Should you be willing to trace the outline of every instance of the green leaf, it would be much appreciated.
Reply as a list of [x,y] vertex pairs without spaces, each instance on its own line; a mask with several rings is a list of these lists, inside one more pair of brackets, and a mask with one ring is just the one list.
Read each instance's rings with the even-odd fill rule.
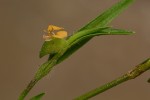
[[77,44],[76,44],[73,42],[78,40],[81,41],[85,39],[85,38],[97,36],[102,35],[128,35],[132,33],[134,33],[134,32],[121,29],[116,29],[109,27],[106,27],[102,28],[93,28],[84,30],[79,32],[68,39],[68,43],[70,47],[70,45],[76,45],[80,43],[78,41]]
[[105,11],[96,18],[89,23],[79,30],[79,31],[90,28],[95,27],[104,27],[108,25],[106,24],[108,24],[115,18],[124,10],[135,0],[121,0],[121,1],[117,3],[113,6]]
[[[90,37],[90,38],[95,36],[106,35],[129,35],[134,33],[134,32],[126,30],[120,29],[106,28],[101,29],[103,28],[95,28],[91,29],[82,31],[86,33],[87,34],[77,39],[77,41],[81,41],[85,39]],[[73,44],[71,44],[76,46],[78,44],[76,43],[81,43],[79,42],[74,43]],[[82,32],[81,30],[80,32]]]
[[[75,50],[80,46],[82,46],[84,42],[83,40],[85,40],[91,38],[95,36],[104,35],[129,35],[133,33],[134,33],[134,32],[121,29],[116,29],[108,27],[104,27],[106,28],[97,28],[89,29],[78,32],[78,34],[76,34],[71,37],[70,38],[68,41],[68,43],[70,47],[68,48],[68,52],[69,50],[71,51]],[[71,53],[65,52],[63,56],[64,58],[64,59],[68,57]],[[60,63],[63,58],[61,56],[61,60],[57,60],[59,61],[56,63]]]
[[30,100],[41,100],[41,99],[45,94],[46,93],[43,93],[39,94],[31,98]]
[[[106,24],[108,24],[115,18],[124,10],[135,0],[122,0],[116,4],[104,12],[92,21],[86,25],[78,31],[77,32],[83,31],[83,30],[96,27],[104,27],[108,25]],[[58,64],[59,63],[65,59],[80,48],[81,47],[91,39],[93,38],[91,37],[87,37],[79,41],[78,46],[76,44],[72,45],[73,46],[69,48],[59,60]],[[78,32],[77,34],[79,34]]]
[[39,57],[41,58],[42,57],[48,54],[50,54],[50,58],[51,57],[55,54],[65,46],[67,46],[67,43],[65,39],[62,39],[57,38],[53,39],[49,41],[45,41],[41,49]]

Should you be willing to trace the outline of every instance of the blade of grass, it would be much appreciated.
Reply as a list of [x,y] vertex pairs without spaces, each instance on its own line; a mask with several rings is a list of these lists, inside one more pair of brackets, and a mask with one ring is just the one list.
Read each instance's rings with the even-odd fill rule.
[[75,44],[81,43],[79,42],[74,43],[74,41],[81,41],[88,37],[91,37],[103,35],[128,35],[134,33],[134,32],[121,29],[117,29],[109,27],[100,28],[98,26],[97,28],[93,28],[84,30],[79,32],[76,34],[75,34],[67,40],[68,44],[69,46],[70,44],[70,47]]
[[[84,26],[84,27],[77,31],[78,32],[79,32],[86,29],[97,27],[104,27],[108,25],[106,24],[108,24],[115,18],[124,10],[135,0],[122,0],[116,4],[104,12],[95,19],[88,24]],[[92,39],[93,36],[85,38],[82,40],[80,40],[80,43],[72,45],[73,46],[69,48],[64,54],[65,55],[62,55],[59,59],[58,63],[59,63],[66,59],[67,58],[81,47],[91,39]]]
[[128,8],[128,6],[135,0],[121,0],[120,2],[116,3],[116,4],[105,11],[96,18],[86,25],[77,31],[80,31],[91,28],[96,27],[105,27],[106,26],[115,18],[123,11],[127,8]]

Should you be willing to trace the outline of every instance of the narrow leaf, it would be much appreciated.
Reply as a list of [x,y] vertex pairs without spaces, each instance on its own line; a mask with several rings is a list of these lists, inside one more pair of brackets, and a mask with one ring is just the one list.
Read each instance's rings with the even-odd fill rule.
[[[113,19],[117,17],[120,13],[130,5],[134,0],[122,0],[116,4],[104,12],[95,19],[88,24],[86,25],[77,32],[90,28],[99,27],[103,27],[110,23]],[[64,54],[59,60],[59,62],[63,61],[65,59],[80,48],[81,47],[91,39],[93,37],[89,37],[82,39],[78,45],[79,46],[74,45],[76,46],[72,45],[72,47],[69,47],[71,48],[67,50]]]
[[[106,35],[129,35],[134,33],[134,32],[126,30],[120,29],[116,29],[108,27],[104,27],[106,28],[97,28],[89,29],[82,31],[81,31],[77,34],[76,34],[69,39],[68,42],[69,44],[71,41],[71,47],[68,48],[68,51],[78,50],[77,49],[78,47],[83,45],[84,42],[86,42],[82,40],[89,40],[87,39],[91,38],[95,36]],[[67,53],[69,52],[66,52],[65,52],[63,56],[62,55],[61,59],[59,59],[57,63],[59,63],[64,59],[66,58],[74,52]]]
[[116,29],[109,27],[105,27],[103,28],[93,28],[84,30],[79,32],[68,39],[68,42],[69,46],[72,45],[77,45],[73,43],[74,41],[79,40],[81,41],[85,39],[80,39],[84,37],[85,38],[86,38],[102,35],[128,35],[134,33],[134,32],[121,29]]
[[124,10],[135,0],[121,0],[121,1],[117,3],[113,6],[105,11],[96,18],[89,23],[79,30],[79,31],[90,28],[95,27],[103,27],[107,26],[108,22],[109,23],[115,18]]
[[[86,38],[97,36],[104,35],[129,35],[134,33],[134,32],[126,30],[120,29],[107,28],[102,30],[98,30],[98,28],[93,30],[96,30],[86,35],[84,35],[84,36],[79,38],[78,40],[81,41],[85,39]],[[74,44],[72,45],[76,45],[78,44]],[[86,31],[86,30],[85,29],[85,31]],[[88,33],[88,32],[87,31],[87,33]]]

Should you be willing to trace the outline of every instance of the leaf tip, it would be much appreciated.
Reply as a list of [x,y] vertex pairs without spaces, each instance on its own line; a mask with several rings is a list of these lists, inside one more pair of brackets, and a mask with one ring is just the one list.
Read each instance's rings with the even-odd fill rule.
[[45,94],[46,93],[41,93],[31,98],[30,100],[41,100],[41,99]]

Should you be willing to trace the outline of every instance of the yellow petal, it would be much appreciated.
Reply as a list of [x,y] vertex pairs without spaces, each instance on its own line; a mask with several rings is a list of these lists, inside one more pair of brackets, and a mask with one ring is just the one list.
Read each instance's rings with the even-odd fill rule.
[[65,31],[59,31],[54,35],[53,36],[53,37],[58,38],[66,38],[67,36],[67,32]]
[[49,31],[58,30],[64,29],[64,28],[52,25],[49,25],[47,30]]

